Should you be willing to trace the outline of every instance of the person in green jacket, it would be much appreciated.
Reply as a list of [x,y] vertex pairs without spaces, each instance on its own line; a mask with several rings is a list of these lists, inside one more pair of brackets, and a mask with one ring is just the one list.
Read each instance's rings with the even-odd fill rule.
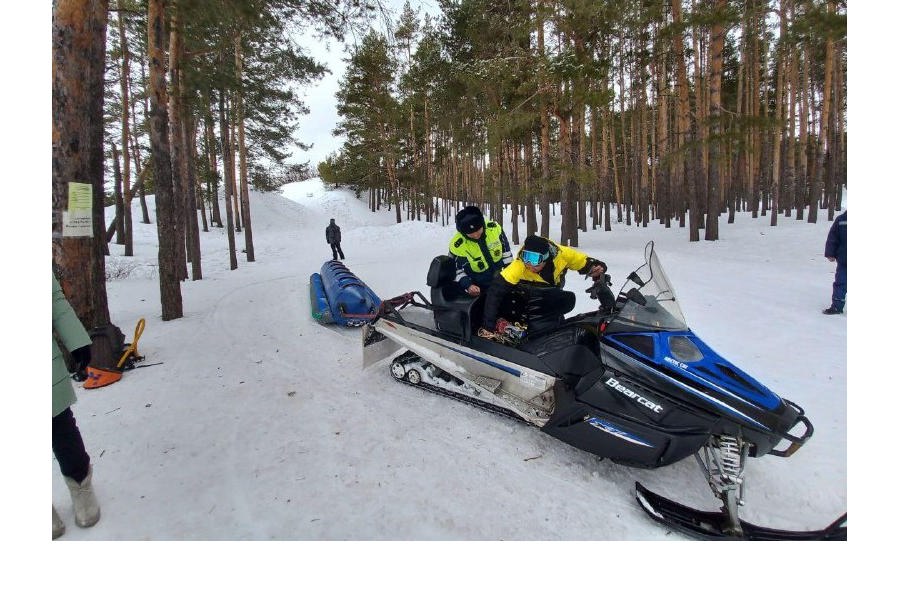
[[[55,275],[52,276],[52,324],[53,328],[52,357],[52,448],[73,501],[76,524],[81,527],[91,527],[99,521],[100,509],[92,485],[92,466],[81,435],[70,407],[77,401],[75,393],[59,342],[69,350],[75,364],[75,377],[84,380],[91,353],[91,339],[66,297]],[[62,535],[66,526],[53,506],[53,540]]]

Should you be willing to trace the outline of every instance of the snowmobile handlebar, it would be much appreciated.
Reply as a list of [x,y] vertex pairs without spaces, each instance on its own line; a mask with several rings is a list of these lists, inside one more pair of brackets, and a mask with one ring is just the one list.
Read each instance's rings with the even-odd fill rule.
[[[603,274],[602,276],[597,278],[589,288],[585,289],[585,292],[590,294],[591,299],[595,300],[599,299],[598,292],[603,287],[611,287],[611,276],[608,274]],[[585,275],[585,278],[589,278],[591,275]]]

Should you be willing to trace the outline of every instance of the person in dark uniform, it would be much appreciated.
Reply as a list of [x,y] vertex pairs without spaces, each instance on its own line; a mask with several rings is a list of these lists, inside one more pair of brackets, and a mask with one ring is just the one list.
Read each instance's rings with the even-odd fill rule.
[[345,257],[340,245],[341,241],[341,234],[340,227],[336,225],[334,218],[330,218],[330,223],[326,228],[325,235],[326,233],[326,242],[330,245],[333,255],[333,259],[337,260],[339,255],[342,261]]
[[458,212],[455,219],[457,232],[450,240],[449,254],[455,260],[456,272],[455,280],[461,290],[473,298],[485,293],[498,271],[512,262],[512,255],[509,242],[500,225],[493,221],[486,221],[480,209],[475,206],[466,206]]
[[847,289],[847,211],[836,218],[831,227],[827,236],[824,256],[831,262],[835,262],[836,266],[831,305],[823,310],[823,314],[829,315],[842,314],[844,308]]

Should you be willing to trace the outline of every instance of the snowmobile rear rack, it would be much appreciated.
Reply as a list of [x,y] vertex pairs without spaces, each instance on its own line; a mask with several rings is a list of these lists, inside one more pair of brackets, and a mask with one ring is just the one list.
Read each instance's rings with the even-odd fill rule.
[[740,520],[742,535],[735,535],[728,532],[729,518],[726,512],[702,511],[688,507],[650,491],[641,484],[636,482],[636,498],[643,509],[657,522],[692,537],[705,540],[793,541],[847,541],[847,517],[846,513],[823,529],[811,531],[790,531],[759,526]]
[[[418,291],[411,291],[383,301],[376,312],[376,316],[381,317],[391,314],[402,323],[406,323],[399,311],[411,305],[431,310],[433,305]],[[421,303],[416,298],[416,297],[421,298]]]

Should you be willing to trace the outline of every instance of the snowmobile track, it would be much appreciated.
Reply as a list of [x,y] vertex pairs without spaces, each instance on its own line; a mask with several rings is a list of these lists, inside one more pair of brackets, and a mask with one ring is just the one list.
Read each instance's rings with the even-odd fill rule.
[[414,388],[425,389],[431,392],[445,396],[475,407],[491,413],[501,415],[530,426],[531,424],[513,411],[457,393],[442,388],[425,382],[415,383],[410,382],[406,378],[400,379],[392,377],[393,380]]

